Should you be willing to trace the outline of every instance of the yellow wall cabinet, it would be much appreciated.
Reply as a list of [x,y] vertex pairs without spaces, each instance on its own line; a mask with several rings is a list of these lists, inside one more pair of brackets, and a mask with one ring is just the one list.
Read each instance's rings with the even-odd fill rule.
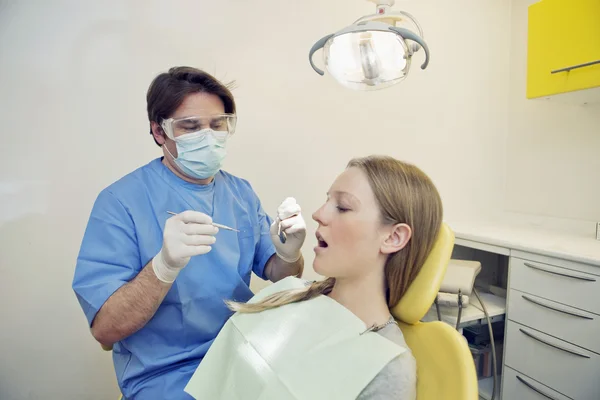
[[528,15],[527,93],[528,99],[566,94],[574,98],[587,99],[600,100],[600,0],[542,0],[529,6]]

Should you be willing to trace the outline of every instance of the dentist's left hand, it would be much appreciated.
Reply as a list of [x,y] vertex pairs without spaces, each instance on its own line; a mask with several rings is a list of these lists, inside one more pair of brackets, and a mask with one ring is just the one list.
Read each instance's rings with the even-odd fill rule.
[[[275,246],[277,255],[284,261],[290,263],[294,263],[300,259],[301,255],[301,248],[304,242],[306,235],[306,224],[302,216],[300,207],[297,203],[295,199],[290,197],[285,199],[278,208],[277,217],[270,227],[271,238]],[[282,243],[278,234],[280,221],[281,223],[281,229],[287,236],[286,242]]]

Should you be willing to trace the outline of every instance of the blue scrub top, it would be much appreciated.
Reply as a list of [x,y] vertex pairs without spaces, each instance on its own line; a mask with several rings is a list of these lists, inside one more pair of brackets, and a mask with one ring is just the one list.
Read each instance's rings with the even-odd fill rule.
[[222,327],[231,314],[222,300],[231,299],[245,302],[253,296],[249,288],[251,271],[263,279],[265,266],[275,250],[270,238],[269,227],[272,221],[265,213],[257,196],[248,182],[223,171],[219,172],[211,184],[203,186],[186,182],[175,175],[158,158],[121,179],[102,191],[95,202],[82,243],[73,281],[73,288],[90,325],[99,309],[114,292],[137,275],[162,248],[164,223],[170,216],[166,211],[181,212],[187,210],[200,211],[211,216],[214,221],[238,229],[239,233],[220,229],[211,252],[192,258],[179,275],[152,319],[139,331],[114,345],[113,358],[118,381],[125,398],[187,400],[192,399],[183,389]]

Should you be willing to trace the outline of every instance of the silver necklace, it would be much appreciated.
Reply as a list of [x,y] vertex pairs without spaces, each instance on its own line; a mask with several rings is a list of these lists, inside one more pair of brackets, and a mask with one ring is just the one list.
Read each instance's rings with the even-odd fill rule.
[[359,335],[362,335],[368,332],[376,332],[391,324],[397,324],[397,323],[393,316],[390,316],[390,317],[386,323],[379,325],[374,324]]

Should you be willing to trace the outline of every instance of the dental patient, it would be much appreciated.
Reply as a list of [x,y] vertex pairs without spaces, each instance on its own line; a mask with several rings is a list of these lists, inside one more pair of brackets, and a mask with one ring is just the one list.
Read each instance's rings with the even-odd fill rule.
[[432,181],[418,168],[390,157],[371,156],[352,160],[331,186],[325,204],[312,215],[318,226],[316,234],[318,245],[315,249],[314,270],[327,279],[315,282],[288,277],[263,289],[246,304],[228,300],[229,307],[236,312],[226,323],[185,389],[195,399],[259,400],[303,399],[379,399],[416,400],[416,362],[389,310],[399,302],[415,278],[432,248],[442,222],[442,206],[440,197]]

